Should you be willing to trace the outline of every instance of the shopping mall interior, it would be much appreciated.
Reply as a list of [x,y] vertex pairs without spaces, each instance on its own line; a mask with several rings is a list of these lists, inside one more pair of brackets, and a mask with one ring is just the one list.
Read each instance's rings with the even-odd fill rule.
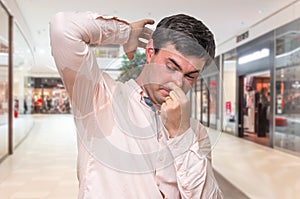
[[[130,22],[152,17],[156,23],[148,28],[154,30],[157,23],[162,17],[175,13],[186,13],[202,19],[214,33],[216,44],[216,54],[211,64],[203,70],[188,93],[191,118],[200,122],[207,130],[211,145],[212,163],[214,174],[225,199],[280,199],[284,198],[293,199],[299,198],[300,186],[300,16],[300,0],[264,1],[243,0],[246,2],[234,0],[223,2],[213,1],[172,2],[168,1],[162,2],[157,1],[140,9],[132,9],[132,5],[139,3],[133,0],[122,2],[113,2],[105,3],[95,0],[89,0],[82,2],[67,1],[11,0],[0,0],[0,159],[0,199],[57,199],[78,198],[79,189],[77,170],[79,127],[75,125],[79,117],[74,113],[76,103],[72,102],[52,56],[49,34],[49,24],[54,14],[63,11],[90,11],[108,16],[117,16]],[[133,61],[128,61],[121,44],[91,45],[91,49],[97,66],[114,80],[124,82],[137,77],[145,64],[145,49],[140,49],[136,53]]]

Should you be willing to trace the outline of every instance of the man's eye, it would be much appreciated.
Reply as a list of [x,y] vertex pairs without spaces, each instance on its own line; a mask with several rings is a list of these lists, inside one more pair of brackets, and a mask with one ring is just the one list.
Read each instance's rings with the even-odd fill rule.
[[166,65],[166,68],[171,71],[175,71],[176,70],[172,67],[168,65]]
[[187,74],[186,74],[185,77],[189,79],[193,80],[198,76]]

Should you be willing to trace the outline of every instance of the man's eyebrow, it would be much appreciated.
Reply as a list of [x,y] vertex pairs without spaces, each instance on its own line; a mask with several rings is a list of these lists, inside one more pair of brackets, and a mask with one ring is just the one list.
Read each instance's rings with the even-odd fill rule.
[[[182,71],[182,67],[173,59],[172,58],[168,58],[168,60],[172,62],[180,71]],[[195,70],[187,73],[187,75],[189,75],[195,73],[200,73],[201,71],[201,69],[197,69]]]
[[172,58],[168,58],[168,60],[172,62],[180,71],[182,71],[182,67],[173,59]]

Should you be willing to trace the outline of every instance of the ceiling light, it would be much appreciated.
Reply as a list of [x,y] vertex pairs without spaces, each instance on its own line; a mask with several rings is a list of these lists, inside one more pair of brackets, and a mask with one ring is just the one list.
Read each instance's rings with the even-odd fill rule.
[[264,58],[269,56],[270,52],[270,50],[266,48],[264,48],[258,51],[253,52],[253,53],[243,56],[238,59],[238,64],[243,64],[251,62],[257,60]]

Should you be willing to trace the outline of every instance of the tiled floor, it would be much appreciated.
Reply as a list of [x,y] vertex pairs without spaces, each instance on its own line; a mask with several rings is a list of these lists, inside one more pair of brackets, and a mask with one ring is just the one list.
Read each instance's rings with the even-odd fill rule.
[[[72,116],[68,115],[41,115],[35,118],[35,124],[28,138],[18,147],[13,156],[10,156],[0,164],[0,199],[73,199],[77,198],[77,193],[78,185],[76,177],[76,139]],[[237,199],[246,198],[234,186],[239,188],[243,192],[250,198],[259,199],[295,199],[299,198],[300,188],[300,158],[266,147],[226,134],[221,134],[220,140],[214,148],[213,155],[213,166],[217,172],[216,176],[222,188],[224,188],[226,198],[231,199]]]
[[62,115],[57,116],[53,115],[48,116],[40,116],[35,118],[35,123],[31,133],[28,137],[15,151],[15,153],[0,164],[0,199],[73,199],[77,198],[77,189],[78,187],[76,175],[76,142],[74,133],[75,131],[72,118],[70,116]]
[[236,137],[223,133],[218,143],[213,151],[213,165],[216,171],[218,172],[226,179],[248,196],[254,199],[296,199],[300,198],[300,157],[290,155],[284,152],[257,144],[247,140]]

